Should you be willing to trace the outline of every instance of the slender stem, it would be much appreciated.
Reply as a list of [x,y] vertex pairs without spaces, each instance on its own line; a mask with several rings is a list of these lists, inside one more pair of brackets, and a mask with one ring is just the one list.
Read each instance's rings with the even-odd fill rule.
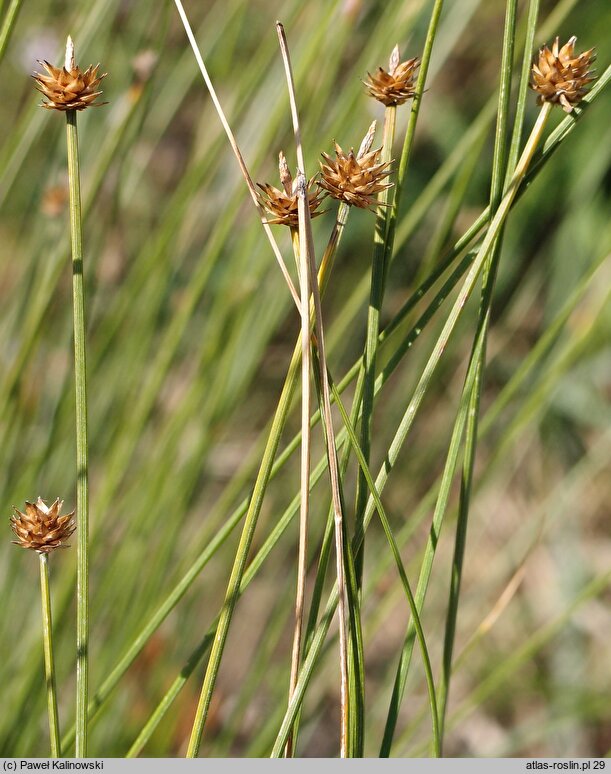
[[328,243],[322,258],[318,272],[318,284],[321,296],[324,296],[330,276],[330,268],[336,253],[337,247],[342,236],[347,220],[350,209],[348,205],[342,202],[339,206],[335,223],[329,238]]
[[301,349],[299,344],[295,349],[289,367],[285,382],[272,423],[249,505],[235,557],[223,605],[214,637],[187,750],[186,757],[191,758],[197,757],[228,633],[236,602],[238,597],[247,559],[281,434],[284,427],[297,381],[301,356]]
[[[334,533],[334,509],[331,503],[329,515],[319,556],[318,565],[306,631],[306,638],[305,647],[307,651],[317,620],[319,607],[331,549],[332,540]],[[329,274],[325,273],[325,280],[321,280],[321,275],[327,264],[329,257],[334,255],[337,243],[340,238],[346,223],[350,208],[346,203],[342,202],[339,206],[335,225],[323,257],[319,271],[319,284],[321,295],[324,295]],[[352,411],[355,423],[358,418],[361,403],[360,398],[362,391],[362,360],[354,364],[349,381],[358,373],[358,378]],[[357,157],[359,158],[370,149],[375,134],[376,122],[374,121],[370,126],[361,144]],[[362,696],[358,696],[356,691],[352,691],[351,700],[352,704],[351,711],[358,716],[358,705],[364,706],[364,683],[361,687]],[[340,464],[339,477],[341,481],[347,469],[350,449],[346,446]],[[351,742],[354,757],[362,757],[362,752],[357,755],[356,748],[363,737],[360,729],[356,729]],[[299,723],[300,713],[297,713],[294,725],[295,729]],[[350,662],[349,669],[354,665]]]
[[430,19],[416,85],[416,93],[413,100],[397,175],[393,204],[389,218],[387,235],[385,247],[386,253],[385,264],[389,264],[393,251],[399,208],[401,201],[406,173],[412,150],[422,97],[424,91],[434,43],[443,5],[443,0],[435,0]]
[[248,188],[252,200],[259,213],[265,232],[289,290],[298,310],[300,309],[300,299],[288,272],[287,268],[279,248],[268,223],[266,214],[259,201],[255,187],[232,130],[227,120],[209,75],[186,14],[180,0],[175,0],[177,9],[201,73],[209,92],[218,115],[226,134]]
[[[364,756],[364,708],[365,696],[364,687],[365,677],[363,639],[358,592],[354,562],[354,556],[347,531],[343,520],[343,534],[344,564],[346,580],[346,594],[349,625],[348,674],[347,739],[348,745],[345,757],[360,758]],[[313,370],[319,404],[323,405],[323,390],[319,351],[313,341]],[[320,554],[330,555],[331,537],[335,535],[334,509],[332,504],[331,511],[331,522],[327,524]],[[341,463],[338,484],[341,501],[345,511],[342,483],[345,470]],[[327,469],[331,468],[328,452],[329,447],[326,424],[322,422],[322,428],[327,450]],[[344,443],[346,431],[342,429],[336,438],[336,446]],[[332,390],[333,383],[329,373],[328,380]]]
[[537,22],[539,11],[540,0],[530,0],[528,12],[526,33],[524,45],[524,50],[513,129],[506,167],[506,184],[510,183],[510,178],[517,161],[519,154],[527,103],[535,35],[537,30]]
[[[268,482],[272,472],[275,457],[288,414],[298,377],[301,354],[301,346],[299,340],[294,350],[280,398],[276,409],[251,496],[248,502],[241,535],[224,602],[215,631],[209,659],[202,686],[186,757],[195,757],[198,753],[233,612],[244,574],[246,560],[261,509]],[[198,575],[203,556],[200,560],[183,578],[161,607],[155,617],[141,634],[104,683],[102,692],[91,712],[96,709],[134,660],[144,644]],[[322,295],[326,289],[339,242],[345,226],[348,209],[340,207],[318,274],[318,285]]]
[[340,740],[340,754],[342,758],[348,757],[348,704],[349,700],[348,691],[347,637],[348,629],[346,610],[346,583],[344,563],[344,527],[343,506],[340,491],[339,470],[334,429],[332,421],[329,383],[327,370],[320,294],[316,280],[316,268],[314,254],[311,244],[312,237],[307,200],[306,180],[302,177],[302,188],[300,194],[300,202],[305,201],[303,209],[306,213],[308,252],[313,287],[318,349],[322,374],[322,418],[324,422],[328,456],[335,529],[336,571],[339,597],[338,606],[339,627],[341,719]]
[[[351,445],[356,455],[361,469],[365,475],[369,491],[373,499],[399,573],[413,619],[422,653],[431,711],[435,757],[441,757],[441,739],[439,727],[437,701],[431,663],[427,645],[416,604],[391,526],[365,457],[360,447],[350,420],[336,387],[331,383],[335,402],[340,411],[345,428]],[[355,540],[360,540],[361,546],[365,536],[365,527],[363,523],[362,532],[355,532]]]
[[[389,189],[385,189],[378,194],[379,205],[376,214],[373,254],[371,272],[371,281],[366,338],[363,360],[364,375],[362,400],[363,406],[361,423],[360,444],[365,460],[369,463],[374,396],[374,388],[380,316],[384,292],[386,269],[385,250],[387,226],[389,213],[388,208]],[[391,162],[396,123],[396,106],[388,106],[385,111],[381,163]],[[368,494],[368,489],[363,470],[359,469],[357,483],[355,517],[355,531],[362,529],[362,521]],[[355,558],[355,565],[358,589],[362,589],[362,583],[365,545],[364,540]]]
[[[298,262],[301,300],[301,363],[302,385],[301,441],[300,504],[298,571],[295,610],[295,620],[289,689],[289,702],[292,697],[297,682],[301,658],[307,561],[307,546],[308,516],[310,489],[309,485],[311,452],[311,428],[310,424],[311,402],[310,377],[310,280],[305,245],[301,244],[303,240],[303,233],[293,229],[292,233],[295,256]],[[287,740],[286,757],[292,757],[294,753],[294,736],[292,732]]]
[[12,0],[7,11],[0,30],[0,61],[2,61],[16,21],[16,20],[24,0]]
[[[378,193],[379,205],[376,214],[372,263],[370,296],[366,337],[360,376],[353,402],[353,411],[358,412],[363,400],[363,410],[361,424],[361,445],[364,450],[365,459],[369,461],[371,441],[371,431],[374,400],[374,388],[380,316],[387,268],[385,257],[385,249],[388,218],[388,208],[389,188]],[[363,753],[365,717],[365,689],[364,680],[357,680],[357,665],[352,655],[358,652],[352,649],[348,666],[352,688],[350,712],[354,719],[354,732],[352,741],[352,756],[362,757]],[[388,106],[385,111],[381,163],[391,163],[396,121],[396,106]],[[362,522],[368,491],[363,471],[359,468],[357,472],[357,480],[355,514],[355,532],[362,531]],[[358,615],[360,609],[363,574],[365,544],[364,539],[354,557],[355,588],[359,599],[355,607]],[[345,475],[351,448],[347,445],[342,456],[340,468],[341,476]]]
[[[406,412],[389,450],[386,462],[376,481],[378,488],[385,481],[394,465],[398,452],[411,426],[417,409],[421,402],[433,372],[459,316],[476,283],[501,230],[542,135],[552,107],[552,103],[545,103],[541,109],[510,183],[498,209],[491,222],[476,257],[422,374]],[[397,720],[399,707],[402,699],[413,649],[413,625],[410,621],[398,665],[380,753],[381,758],[389,756]],[[431,573],[433,557],[439,536],[444,509],[436,509],[416,591],[416,603],[421,611]],[[373,506],[370,498],[368,510]]]
[[[102,705],[121,677],[133,662],[147,640],[174,607],[203,567],[240,520],[249,507],[249,501],[245,501],[232,515],[222,530],[200,556],[200,560],[187,574],[158,610],[152,621],[145,628],[113,671],[98,690],[90,707],[90,717]],[[219,614],[181,672],[172,685],[129,750],[127,757],[133,757],[139,753],[157,725],[211,645],[220,620]],[[242,576],[239,593],[243,591],[257,573],[265,558],[286,528],[299,505],[296,501],[300,499],[298,495],[282,516],[274,530]],[[318,280],[322,294],[327,286],[335,252],[345,225],[349,207],[340,207],[319,271]],[[321,460],[311,477],[310,490],[320,477],[327,466]],[[274,474],[292,453],[288,447],[276,462],[270,475]],[[292,362],[286,382],[291,382],[291,396],[296,384],[298,370],[292,368]],[[296,347],[297,356],[300,356],[298,340]],[[280,433],[285,423],[278,423]],[[72,740],[68,734],[65,744]],[[296,446],[299,438],[298,434],[294,440]],[[295,739],[297,733],[294,727],[293,734]],[[350,380],[343,384],[344,389]]]
[[40,553],[39,557],[40,561],[40,576],[41,590],[44,658],[46,687],[51,753],[51,758],[61,758],[60,740],[54,660],[51,603],[49,585],[48,554]]
[[[450,587],[445,629],[439,708],[442,743],[446,717],[452,671],[452,662],[468,522],[470,501],[476,455],[479,412],[486,358],[487,337],[490,323],[494,287],[500,259],[502,240],[502,230],[484,269],[477,328],[471,357],[475,370],[466,419],[465,445]],[[530,70],[531,51],[528,47],[528,35],[523,65],[519,99],[514,131],[511,154],[515,154],[510,168],[511,158],[507,151],[508,124],[517,10],[517,0],[507,0],[501,69],[490,198],[490,210],[495,211],[502,197],[505,178],[509,180],[517,159]],[[536,24],[536,16],[532,21],[531,35]],[[450,475],[454,474],[453,466]]]
[[67,137],[73,284],[73,311],[76,409],[76,451],[77,483],[76,502],[77,524],[77,624],[76,737],[76,757],[87,757],[88,661],[88,640],[89,618],[88,602],[89,568],[89,512],[86,369],[85,321],[83,274],[82,229],[78,141],[76,111],[67,111]]
[[348,757],[348,726],[349,722],[348,703],[348,675],[347,640],[348,628],[346,612],[346,585],[344,561],[344,522],[335,436],[331,412],[330,389],[328,378],[321,300],[317,279],[317,273],[305,172],[305,164],[295,95],[294,82],[286,37],[282,24],[277,22],[276,26],[285,69],[295,136],[298,165],[297,189],[299,214],[300,263],[306,258],[309,267],[315,313],[315,324],[317,335],[317,344],[322,375],[322,400],[321,413],[325,428],[331,490],[334,513],[336,552],[336,568],[339,597],[338,609],[339,623],[341,720],[340,727],[340,754],[342,758]]

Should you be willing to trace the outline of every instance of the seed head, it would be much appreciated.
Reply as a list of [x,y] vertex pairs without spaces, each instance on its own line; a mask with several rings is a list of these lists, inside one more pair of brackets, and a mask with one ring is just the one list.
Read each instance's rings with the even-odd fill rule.
[[[280,178],[284,191],[267,184],[257,184],[263,193],[259,195],[261,205],[269,212],[272,217],[266,221],[270,224],[286,225],[294,228],[298,227],[298,195],[296,182],[292,177],[284,154],[280,151],[279,158],[279,168]],[[322,214],[318,209],[325,195],[317,186],[313,191],[314,178],[310,178],[307,186],[310,214],[312,218]]]
[[91,106],[98,106],[104,104],[95,101],[103,93],[98,88],[101,81],[107,73],[98,74],[100,65],[90,66],[83,72],[76,64],[74,57],[74,46],[69,36],[66,48],[66,58],[64,67],[60,68],[55,67],[46,61],[38,61],[47,74],[34,73],[33,77],[37,84],[37,88],[48,101],[40,104],[45,108],[64,112],[70,110],[82,110]]
[[575,105],[579,103],[587,91],[587,85],[594,80],[590,66],[595,59],[593,48],[575,57],[574,52],[576,37],[572,36],[565,45],[559,48],[559,40],[557,36],[551,50],[546,46],[540,49],[538,60],[532,65],[532,75],[531,88],[538,93],[538,103],[548,102],[559,103],[565,112],[570,113]]
[[420,61],[417,57],[401,62],[398,44],[393,50],[390,58],[388,72],[380,66],[374,75],[368,72],[367,79],[364,83],[370,96],[387,106],[396,106],[404,103],[415,94],[415,77]]
[[64,502],[58,498],[49,506],[39,497],[35,503],[25,501],[25,514],[14,507],[15,514],[11,517],[11,527],[18,540],[12,542],[24,548],[33,550],[39,553],[49,553],[58,548],[67,547],[64,542],[75,532],[76,526],[73,518],[74,511],[68,514],[59,515]]
[[358,154],[356,156],[352,147],[347,153],[335,142],[336,159],[332,159],[327,153],[321,153],[326,163],[320,161],[321,173],[320,186],[334,198],[360,208],[372,208],[378,205],[377,193],[392,186],[385,180],[391,173],[390,166],[391,162],[379,162],[379,157],[382,149],[370,150],[376,125],[372,125],[365,137]]

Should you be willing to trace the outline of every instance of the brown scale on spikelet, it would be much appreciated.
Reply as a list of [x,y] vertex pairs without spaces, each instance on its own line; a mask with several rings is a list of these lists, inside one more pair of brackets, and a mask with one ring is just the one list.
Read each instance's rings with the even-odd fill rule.
[[327,163],[320,162],[321,170],[321,178],[319,184],[334,198],[360,208],[373,208],[378,205],[377,194],[392,186],[385,180],[391,172],[390,167],[391,162],[379,163],[379,157],[382,149],[371,150],[375,125],[375,121],[365,137],[357,154],[352,149],[347,153],[335,142],[336,159],[332,159],[327,153],[321,153]]
[[[266,221],[270,224],[276,224],[289,226],[294,228],[298,228],[298,197],[296,185],[289,170],[284,154],[280,151],[279,158],[279,166],[280,178],[284,191],[267,184],[257,184],[263,193],[260,197],[261,205],[269,212],[272,217]],[[311,190],[314,184],[314,177],[308,183],[308,200],[311,218],[316,217],[323,213],[318,209],[325,194],[318,188]]]
[[595,59],[593,48],[574,57],[576,37],[572,36],[565,45],[559,48],[559,40],[557,36],[551,50],[546,46],[540,49],[538,60],[532,65],[532,75],[531,88],[539,94],[538,100],[539,104],[546,102],[559,103],[567,113],[571,112],[574,106],[581,101],[587,90],[587,85],[594,80],[592,73],[588,68]]
[[388,72],[379,66],[375,75],[368,73],[367,79],[364,83],[370,96],[387,106],[401,105],[415,95],[415,77],[420,61],[417,57],[401,62],[398,44],[393,50],[390,59]]
[[47,75],[36,73],[32,76],[37,83],[37,88],[48,101],[40,104],[45,108],[64,112],[70,110],[83,110],[88,107],[106,104],[95,101],[103,93],[98,88],[101,80],[106,76],[106,72],[99,75],[99,64],[94,67],[90,65],[84,72],[76,66],[72,41],[69,37],[66,52],[66,61],[64,67],[60,68],[55,67],[46,61],[39,61],[40,65],[46,70]]
[[74,533],[76,526],[73,518],[74,511],[64,515],[60,514],[63,502],[58,498],[49,506],[39,497],[35,503],[25,501],[25,514],[14,507],[15,514],[11,518],[11,528],[18,539],[12,542],[24,548],[33,550],[39,553],[49,553],[58,548],[67,547],[64,542]]

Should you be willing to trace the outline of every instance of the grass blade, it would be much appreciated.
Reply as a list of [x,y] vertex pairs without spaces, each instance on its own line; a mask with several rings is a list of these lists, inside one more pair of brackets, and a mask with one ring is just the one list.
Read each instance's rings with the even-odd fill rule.
[[44,658],[50,740],[51,758],[61,758],[61,753],[57,702],[57,696],[53,642],[53,631],[49,582],[48,553],[39,553],[42,611]]
[[12,0],[6,12],[0,30],[0,62],[2,61],[21,7],[23,3],[23,0]]
[[[76,412],[75,418],[77,486],[76,501],[77,523],[77,642],[76,757],[83,758],[87,756],[87,736],[88,684],[89,662],[88,658],[89,640],[89,502],[86,353],[85,310],[83,278],[83,253],[79,158],[76,111],[70,109],[66,114],[70,206],[70,215],[73,279],[73,315]],[[66,49],[66,67],[73,67],[74,51],[72,42],[69,37]]]
[[340,644],[341,703],[340,754],[342,758],[348,757],[348,678],[347,647],[348,625],[346,615],[346,589],[343,540],[344,529],[343,505],[341,496],[335,437],[331,412],[330,393],[327,372],[324,329],[311,224],[304,159],[290,58],[284,29],[278,21],[276,25],[287,79],[296,145],[298,165],[297,191],[298,195],[300,243],[300,253],[305,251],[310,276],[315,314],[314,316],[318,350],[321,363],[322,377],[322,419],[324,424],[335,525],[336,557],[336,569],[339,594],[339,603],[338,607],[340,634],[339,640]]
[[229,141],[249,191],[252,200],[260,216],[262,224],[288,288],[298,309],[300,308],[300,299],[292,281],[282,255],[267,221],[267,217],[263,208],[260,203],[255,187],[233,133],[225,115],[209,75],[186,14],[180,0],[174,1],[199,68]]
[[[389,450],[386,462],[376,481],[378,487],[383,486],[393,466],[399,451],[412,424],[416,412],[422,401],[432,375],[447,343],[464,305],[474,289],[478,276],[484,268],[495,245],[515,196],[541,137],[552,107],[551,103],[544,103],[519,162],[510,186],[492,220],[472,266],[416,387],[412,398]],[[398,666],[380,754],[383,758],[389,756],[400,703],[403,693],[411,656],[413,638],[407,636]],[[416,593],[416,599],[422,603],[430,575],[433,557],[438,538],[438,533],[433,523]]]
[[[374,233],[374,244],[371,269],[371,281],[365,346],[363,354],[363,380],[362,401],[363,405],[360,440],[365,460],[369,461],[370,453],[373,410],[373,395],[376,369],[377,349],[386,272],[385,253],[388,218],[388,207],[389,189],[385,189],[378,194],[379,205],[377,209]],[[385,113],[382,148],[380,163],[391,163],[396,123],[396,105],[386,107]],[[355,532],[362,530],[362,521],[367,498],[367,484],[360,470],[357,482],[355,514]],[[365,543],[355,557],[358,589],[362,586]]]
[[[445,720],[451,675],[451,667],[466,539],[470,499],[476,451],[478,418],[486,356],[487,337],[491,316],[493,295],[502,247],[502,231],[484,269],[476,336],[476,342],[482,340],[479,346],[474,345],[471,358],[475,363],[475,373],[470,395],[466,426],[465,445],[454,553],[444,639],[442,678],[440,686],[440,707],[442,731]],[[509,174],[507,166],[508,162],[507,144],[509,111],[517,10],[517,0],[507,0],[506,9],[497,117],[492,172],[490,199],[490,209],[495,212],[501,200],[505,176]],[[513,135],[520,137],[525,106],[527,83],[520,83],[521,102]],[[531,51],[526,51],[524,60],[530,62]],[[528,79],[529,71],[523,68],[523,75]],[[531,31],[534,36],[535,17]]]

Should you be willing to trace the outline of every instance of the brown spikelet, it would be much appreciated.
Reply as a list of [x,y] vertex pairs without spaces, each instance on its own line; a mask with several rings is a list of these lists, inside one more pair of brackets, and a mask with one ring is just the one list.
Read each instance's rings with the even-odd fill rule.
[[538,93],[538,104],[545,102],[559,103],[565,112],[570,113],[575,105],[579,103],[587,91],[587,85],[594,80],[590,66],[595,59],[593,48],[574,57],[576,37],[572,36],[565,45],[559,48],[559,40],[557,36],[551,50],[546,46],[540,49],[538,60],[532,65],[532,73],[531,88]]
[[390,167],[391,162],[379,163],[379,157],[382,149],[370,150],[376,125],[372,124],[362,143],[358,154],[351,148],[347,153],[335,142],[336,159],[332,159],[327,153],[321,153],[326,163],[320,161],[321,171],[320,187],[324,189],[334,198],[359,208],[372,208],[378,205],[377,194],[392,186],[385,180],[391,172]]
[[367,79],[364,83],[370,96],[387,106],[396,106],[404,103],[415,94],[415,77],[420,61],[417,57],[401,62],[398,44],[393,50],[390,59],[388,72],[379,66],[375,74],[368,73]]
[[46,75],[39,73],[34,73],[33,77],[37,84],[37,88],[48,101],[40,104],[45,108],[64,112],[70,110],[80,111],[92,106],[98,106],[105,103],[95,102],[102,93],[98,86],[107,73],[98,74],[100,65],[90,66],[83,72],[76,64],[74,57],[74,46],[70,37],[68,39],[66,50],[66,59],[64,67],[60,68],[55,67],[48,62],[39,60],[39,64],[45,69]]
[[[280,178],[284,191],[267,184],[257,184],[263,193],[259,195],[261,205],[269,212],[272,217],[266,221],[270,224],[276,224],[289,226],[294,228],[298,228],[298,197],[297,188],[290,172],[284,154],[280,151],[279,158],[279,168]],[[314,185],[314,177],[308,183],[308,199],[311,218],[316,217],[324,212],[317,210],[325,195],[319,188],[311,190]]]
[[377,127],[377,122],[375,119],[370,125],[366,133],[363,138],[357,154],[357,159],[360,159],[371,150]]
[[58,498],[49,506],[39,497],[35,503],[25,501],[25,514],[14,507],[15,514],[11,517],[11,527],[17,539],[13,543],[27,549],[33,550],[39,553],[49,553],[58,548],[67,547],[64,542],[74,533],[76,526],[73,518],[74,511],[64,515],[60,514],[63,502]]

